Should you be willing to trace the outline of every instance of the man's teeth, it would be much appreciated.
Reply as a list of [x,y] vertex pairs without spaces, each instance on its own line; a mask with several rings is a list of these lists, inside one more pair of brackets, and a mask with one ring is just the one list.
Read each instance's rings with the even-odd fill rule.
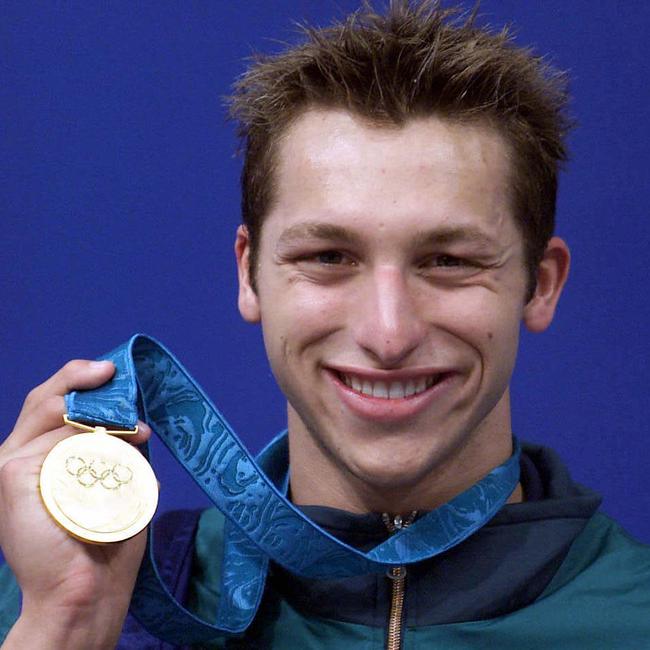
[[410,379],[404,382],[393,381],[391,382],[365,380],[353,375],[339,374],[344,383],[355,391],[373,397],[385,399],[395,399],[407,397],[420,393],[431,387],[435,383],[436,377],[435,375],[414,379]]

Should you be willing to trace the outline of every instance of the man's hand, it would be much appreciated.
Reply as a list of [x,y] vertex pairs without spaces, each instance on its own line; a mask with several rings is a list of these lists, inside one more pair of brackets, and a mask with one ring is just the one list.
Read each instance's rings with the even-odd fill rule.
[[[45,457],[57,442],[78,432],[74,428],[63,425],[64,395],[72,390],[95,388],[110,380],[115,370],[113,363],[76,360],[70,362],[45,382],[29,393],[12,432],[0,447],[0,546],[21,587],[23,604],[20,617],[3,644],[3,650],[14,648],[114,648],[121,630],[146,542],[146,530],[127,541],[106,545],[87,544],[74,539],[56,524],[43,505],[39,490],[39,472]],[[139,433],[129,439],[137,445],[147,439],[151,432],[146,424],[140,423]]]

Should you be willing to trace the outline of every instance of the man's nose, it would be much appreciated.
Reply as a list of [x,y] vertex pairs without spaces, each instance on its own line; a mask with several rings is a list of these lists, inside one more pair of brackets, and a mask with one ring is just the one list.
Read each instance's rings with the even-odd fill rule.
[[352,312],[354,321],[352,325],[356,342],[383,367],[395,367],[406,361],[408,357],[422,342],[426,333],[426,324],[418,306],[419,301],[414,293],[417,289],[409,284],[408,279],[402,270],[393,266],[383,266],[375,269],[364,284],[360,295]]

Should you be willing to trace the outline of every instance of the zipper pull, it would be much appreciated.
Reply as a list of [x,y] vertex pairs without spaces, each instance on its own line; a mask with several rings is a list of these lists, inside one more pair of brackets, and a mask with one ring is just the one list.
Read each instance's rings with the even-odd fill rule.
[[391,534],[409,526],[413,523],[417,515],[417,511],[413,509],[405,519],[400,513],[391,517],[387,512],[382,513],[382,521]]

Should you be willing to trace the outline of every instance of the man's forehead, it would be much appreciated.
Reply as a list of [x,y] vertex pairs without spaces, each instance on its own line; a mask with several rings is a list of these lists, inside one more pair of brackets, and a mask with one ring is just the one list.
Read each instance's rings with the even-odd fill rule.
[[499,133],[492,127],[454,123],[433,116],[415,119],[400,127],[373,126],[346,111],[338,110],[314,110],[306,113],[291,126],[280,142],[274,176],[274,199],[287,205],[297,198],[319,200],[327,193],[327,201],[338,201],[349,207],[357,203],[371,200],[368,193],[387,204],[394,204],[412,212],[416,203],[435,202],[443,213],[446,209],[445,204],[457,203],[458,195],[463,193],[463,200],[468,201],[473,193],[477,210],[485,200],[501,200],[503,196],[510,196],[510,163],[507,146]]
[[415,116],[400,124],[375,121],[342,108],[326,108],[314,107],[304,111],[290,123],[278,141],[279,164],[286,165],[295,162],[298,157],[315,166],[334,160],[358,160],[364,164],[382,161],[376,154],[387,149],[398,147],[412,158],[423,153],[422,162],[433,159],[445,159],[449,164],[454,159],[481,164],[503,164],[509,161],[509,145],[499,129],[489,119],[457,120],[436,114]]
[[[351,241],[369,228],[402,221],[409,230],[409,241],[420,244],[464,241],[487,246],[502,238],[503,219],[512,219],[507,153],[500,135],[491,127],[454,123],[436,118],[420,118],[402,127],[375,126],[345,111],[319,110],[305,113],[284,138],[278,167],[275,174],[274,205],[268,217],[279,214],[283,224],[274,232],[285,241],[305,237]],[[335,225],[345,226],[346,231],[336,230]]]

